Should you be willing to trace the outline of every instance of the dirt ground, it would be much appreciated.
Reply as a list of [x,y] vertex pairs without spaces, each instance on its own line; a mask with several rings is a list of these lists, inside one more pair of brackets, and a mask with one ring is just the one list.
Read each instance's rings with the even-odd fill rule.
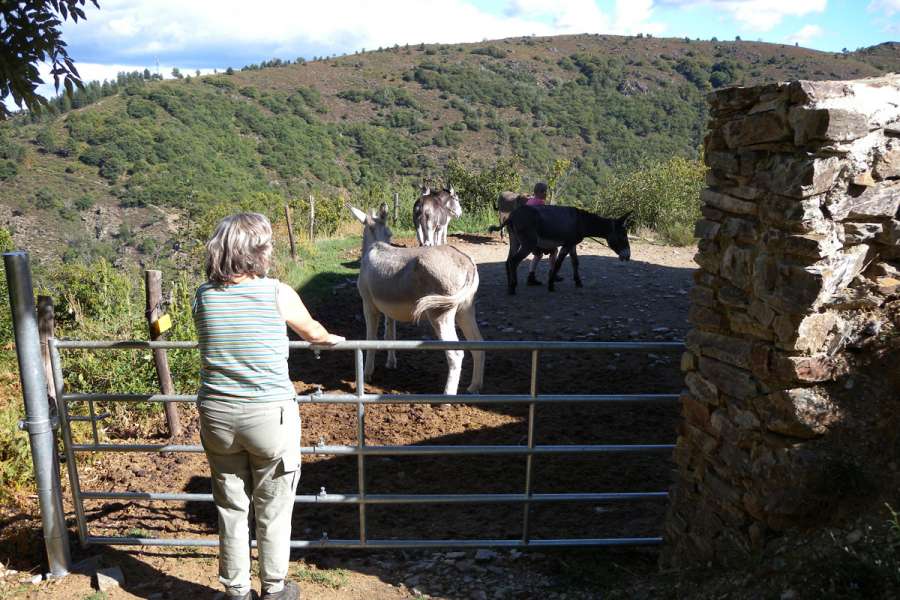
[[[527,265],[520,266],[518,295],[507,296],[504,272],[506,245],[496,237],[452,236],[450,242],[478,262],[481,283],[477,298],[478,321],[486,340],[681,340],[685,334],[694,249],[669,247],[633,240],[631,262],[620,262],[606,246],[588,240],[580,248],[583,289],[574,288],[568,261],[555,291],[524,285]],[[594,597],[595,581],[583,581],[571,565],[596,560],[607,566],[625,564],[624,572],[656,569],[654,548],[593,550],[589,553],[485,552],[423,551],[312,551],[295,554],[295,576],[302,579],[307,598],[477,598]],[[526,444],[527,406],[458,404],[449,407],[400,404],[366,408],[366,444]],[[366,461],[367,493],[508,493],[524,491],[525,457],[374,457]],[[602,393],[679,392],[679,353],[551,352],[541,357],[538,389],[544,393]],[[679,409],[674,403],[538,406],[535,444],[674,443]],[[83,550],[74,545],[77,557],[124,569],[126,584],[109,598],[213,598],[218,589],[214,549],[93,547]],[[435,539],[518,539],[524,515],[521,505],[474,505],[371,506],[367,509],[368,539],[418,538]],[[665,491],[671,483],[672,465],[668,452],[535,457],[532,483],[534,492],[600,492]],[[665,501],[538,504],[529,513],[532,539],[660,536]],[[208,470],[202,454],[102,454],[80,470],[84,489],[209,492]],[[217,524],[211,503],[87,501],[91,534],[214,539]],[[399,369],[388,371],[380,354],[370,392],[440,393],[447,372],[442,353],[399,353]],[[321,386],[324,392],[353,391],[354,371],[351,353],[323,352],[319,358],[303,351],[291,357],[292,376],[301,394]],[[358,539],[358,507],[301,504],[295,509],[294,539]],[[350,340],[365,337],[359,299],[353,281],[335,277],[330,297],[308,302],[315,317]],[[356,457],[309,456],[305,460],[298,494],[357,492]],[[355,444],[356,406],[314,405],[302,407],[305,443]],[[484,393],[528,393],[530,365],[528,352],[494,352],[487,354]],[[76,574],[59,582],[17,585],[26,575],[10,572],[0,586],[0,598],[86,598],[91,592],[90,577]],[[16,571],[33,569],[36,531],[24,529],[0,553],[0,560]],[[426,328],[407,324],[399,326],[399,339],[434,337]],[[182,442],[199,443],[195,412],[187,411],[191,420]],[[469,384],[470,358],[467,354],[460,388]],[[545,282],[547,266],[544,260],[537,273]],[[356,261],[357,251],[348,253],[347,262]]]

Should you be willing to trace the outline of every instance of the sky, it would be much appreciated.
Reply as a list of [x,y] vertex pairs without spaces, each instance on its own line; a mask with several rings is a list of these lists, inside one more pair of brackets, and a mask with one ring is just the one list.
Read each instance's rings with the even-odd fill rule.
[[[239,67],[273,58],[291,59],[327,56],[401,44],[475,42],[514,36],[587,33],[624,34],[650,33],[658,37],[677,37],[757,40],[798,45],[826,51],[838,51],[900,40],[900,0],[327,0],[118,0],[99,0],[99,10],[88,3],[86,21],[64,24],[63,36],[84,80],[115,78],[116,72],[149,69],[168,77],[173,66],[188,74]],[[52,84],[40,89],[52,96]]]

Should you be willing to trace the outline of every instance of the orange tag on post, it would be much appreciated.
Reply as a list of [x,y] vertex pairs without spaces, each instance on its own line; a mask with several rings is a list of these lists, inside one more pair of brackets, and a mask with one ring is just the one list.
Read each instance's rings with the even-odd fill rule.
[[151,324],[151,329],[154,335],[160,335],[168,330],[172,327],[172,322],[170,317],[168,314],[164,314]]

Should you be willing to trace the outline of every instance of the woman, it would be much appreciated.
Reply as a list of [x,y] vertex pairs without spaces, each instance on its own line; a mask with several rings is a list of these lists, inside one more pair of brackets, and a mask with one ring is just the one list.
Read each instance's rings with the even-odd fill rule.
[[241,213],[224,218],[207,244],[206,273],[208,280],[196,290],[193,308],[201,355],[201,383],[198,395],[201,440],[209,462],[219,525],[219,576],[229,598],[253,599],[250,582],[249,520],[251,505],[255,515],[262,600],[295,600],[300,596],[296,583],[284,581],[288,571],[291,516],[300,470],[300,418],[294,389],[287,372],[288,342],[285,323],[307,341],[330,346],[345,339],[330,333],[310,315],[293,288],[266,276],[272,256],[272,229],[265,216],[255,213]]

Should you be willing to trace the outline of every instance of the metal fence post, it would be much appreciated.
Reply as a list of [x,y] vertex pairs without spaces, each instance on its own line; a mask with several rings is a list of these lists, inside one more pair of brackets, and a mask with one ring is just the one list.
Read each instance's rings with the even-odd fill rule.
[[358,456],[358,493],[360,498],[359,509],[359,536],[361,546],[365,546],[367,542],[366,511],[366,505],[365,498],[366,494],[365,477],[365,457],[363,453],[365,445],[365,404],[361,401],[365,393],[364,370],[364,355],[362,350],[356,349],[355,354],[356,388],[357,397],[359,400],[357,406],[357,442],[360,452]]
[[54,464],[57,459],[54,445],[53,424],[50,417],[47,382],[45,378],[30,267],[27,252],[10,252],[3,255],[9,291],[11,312],[13,318],[16,348],[26,414],[24,425],[29,435],[49,569],[51,576],[60,577],[69,573],[71,562],[68,533],[65,523],[60,482],[55,475],[57,470]]
[[[530,395],[532,400],[529,404],[527,441],[529,450],[533,450],[535,446],[534,440],[535,418],[535,411],[538,386],[538,376],[539,358],[540,354],[538,350],[532,350],[531,355],[531,364]],[[522,536],[521,540],[523,544],[528,544],[530,536],[529,525],[531,504],[529,501],[532,495],[533,454],[526,455],[526,477],[524,494],[526,498],[523,508],[523,521]]]

